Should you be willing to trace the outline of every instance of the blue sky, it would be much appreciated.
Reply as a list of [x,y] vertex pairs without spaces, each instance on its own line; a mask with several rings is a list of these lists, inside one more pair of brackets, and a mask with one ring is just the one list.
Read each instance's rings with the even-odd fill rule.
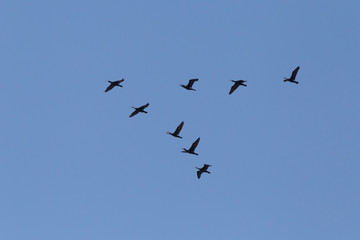
[[[251,240],[360,239],[360,210],[359,171],[360,115],[359,78],[357,73],[360,52],[359,3],[355,1],[155,1],[4,1],[0,8],[1,34],[1,70],[0,105],[1,112],[0,223],[0,238],[9,240],[80,239],[245,239]],[[248,79],[248,88],[241,87],[229,97],[230,79]],[[197,137],[202,137],[195,156],[181,153],[181,147],[189,147]],[[148,114],[139,114],[130,120],[131,106],[139,106],[149,102]],[[105,93],[106,81],[125,78],[124,86]],[[281,81],[299,65],[298,85]],[[196,179],[196,169],[206,163],[211,164],[211,174]],[[180,140],[167,135],[165,131],[173,131],[181,121],[185,122]],[[194,86],[196,92],[183,90],[178,84],[186,84],[189,78],[200,78]]]

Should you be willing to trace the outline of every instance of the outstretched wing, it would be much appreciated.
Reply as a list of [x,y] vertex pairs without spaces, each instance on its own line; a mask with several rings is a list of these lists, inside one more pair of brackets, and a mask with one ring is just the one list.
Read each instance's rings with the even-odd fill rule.
[[191,88],[193,86],[194,82],[198,81],[200,79],[190,79],[186,87]]
[[131,118],[132,117],[139,113],[139,110],[136,109],[129,117]]
[[203,172],[199,170],[198,172],[197,170],[197,176],[199,180],[200,178],[202,173]]
[[203,168],[202,169],[203,171],[207,171],[207,169],[212,165],[204,164]]
[[240,83],[234,83],[234,84],[231,88],[229,94],[230,95],[231,94],[239,87]]
[[105,92],[107,92],[111,90],[113,88],[114,88],[115,85],[111,83],[106,89]]
[[114,81],[114,83],[119,84],[124,81],[126,80],[122,79],[120,80]]
[[182,128],[184,124],[183,120],[178,127],[176,129],[174,133],[176,135],[178,135],[182,129]]
[[198,138],[191,146],[189,150],[191,152],[195,151],[195,149],[197,146],[200,140],[200,138]]
[[149,105],[149,103],[147,103],[147,104],[140,107],[142,110],[148,107]]
[[291,77],[290,78],[291,80],[295,80],[295,78],[300,67],[298,66],[292,73]]

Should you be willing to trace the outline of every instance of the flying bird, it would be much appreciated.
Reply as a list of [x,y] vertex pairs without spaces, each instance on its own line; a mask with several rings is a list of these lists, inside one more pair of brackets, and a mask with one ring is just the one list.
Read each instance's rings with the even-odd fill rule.
[[298,71],[300,67],[298,66],[295,70],[294,69],[290,78],[287,78],[285,76],[283,81],[285,82],[289,81],[287,82],[292,82],[297,84],[300,82],[295,81],[296,76]]
[[231,94],[241,85],[246,87],[247,85],[243,83],[248,82],[244,80],[240,80],[234,81],[236,80],[231,80],[229,81],[234,82],[234,84],[231,88],[229,94],[229,95]]
[[210,172],[206,170],[212,165],[204,164],[205,165],[201,168],[196,167],[194,168],[198,169],[197,174],[198,179],[200,179],[202,173],[206,172],[206,173],[210,174]]
[[143,110],[149,106],[149,103],[146,103],[148,104],[142,106],[138,108],[132,107],[133,108],[136,110],[129,116],[130,118],[134,116],[140,112],[144,113],[148,113],[147,112]]
[[109,91],[116,86],[123,87],[123,86],[119,84],[124,81],[126,80],[122,79],[121,80],[113,81],[113,82],[108,80],[107,82],[111,83],[110,84],[106,89],[105,92],[108,92]]
[[169,134],[173,136],[178,138],[182,138],[183,137],[179,136],[179,134],[184,124],[184,122],[183,120],[173,133],[167,132],[167,134]]
[[200,79],[190,79],[187,85],[186,86],[184,85],[179,85],[188,90],[191,90],[196,91],[196,90],[192,88],[192,87],[194,83],[195,82],[199,80]]
[[182,148],[183,150],[182,152],[191,154],[198,155],[198,154],[194,152],[196,147],[197,147],[198,144],[200,140],[200,136],[191,146],[189,149]]

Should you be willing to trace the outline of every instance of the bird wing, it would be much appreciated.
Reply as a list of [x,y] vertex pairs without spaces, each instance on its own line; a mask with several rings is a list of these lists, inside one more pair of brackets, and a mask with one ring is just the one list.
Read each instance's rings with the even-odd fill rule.
[[186,87],[190,88],[191,87],[193,86],[194,82],[198,81],[198,79],[190,79]]
[[207,169],[212,165],[204,164],[203,169],[202,167],[203,171],[207,171]]
[[126,80],[122,79],[120,80],[114,81],[114,83],[118,84]]
[[111,90],[113,87],[114,89],[114,85],[112,83],[106,88],[105,92],[107,92]]
[[135,109],[137,110],[133,111],[133,113],[129,116],[130,118],[134,116],[139,113],[139,110]]
[[140,107],[142,110],[148,107],[149,105],[149,103],[147,103],[147,104]]
[[197,170],[197,176],[199,180],[200,178],[202,173],[203,172],[199,170],[198,172]]
[[300,67],[298,66],[292,73],[292,74],[290,78],[290,79],[295,80],[295,78]]
[[180,132],[184,124],[183,120],[178,127],[176,129],[174,133],[176,135],[178,135]]
[[229,94],[231,94],[238,88],[240,84],[238,83],[234,83],[234,84],[231,88]]
[[193,152],[197,146],[200,140],[200,138],[198,138],[191,146],[189,150],[191,152]]

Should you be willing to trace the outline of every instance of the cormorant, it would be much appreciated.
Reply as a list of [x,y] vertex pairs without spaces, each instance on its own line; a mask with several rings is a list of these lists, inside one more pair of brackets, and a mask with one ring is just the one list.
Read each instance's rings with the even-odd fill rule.
[[198,155],[198,154],[194,152],[196,147],[197,147],[198,144],[200,140],[200,136],[191,146],[188,150],[184,148],[181,149],[185,150],[181,152],[183,152],[191,154]]
[[210,167],[212,165],[204,164],[205,165],[201,168],[196,167],[194,168],[198,169],[197,174],[198,179],[200,179],[202,173],[206,172],[206,173],[210,174],[209,170],[208,172],[207,170],[209,166]]
[[111,83],[110,84],[105,91],[106,92],[110,91],[110,90],[116,86],[123,87],[123,86],[119,84],[125,80],[123,79],[115,81],[112,81],[114,82],[108,80],[107,82]]
[[200,79],[190,79],[187,85],[186,86],[184,85],[179,85],[188,90],[192,90],[196,91],[196,90],[192,88],[192,87],[194,83],[195,82],[199,80]]
[[296,76],[298,71],[300,67],[298,66],[295,70],[294,69],[290,78],[287,78],[285,76],[283,81],[285,82],[289,81],[287,82],[292,82],[297,84],[300,82],[295,81]]
[[229,94],[229,95],[231,94],[241,85],[246,87],[248,85],[243,84],[248,81],[244,80],[240,80],[234,81],[236,80],[231,80],[229,81],[234,82],[234,84],[231,88]]
[[174,133],[167,132],[167,134],[169,134],[173,136],[179,138],[183,138],[177,134],[181,133],[180,132],[184,124],[184,122],[182,121],[179,126],[178,126],[174,132]]
[[149,106],[149,103],[146,103],[148,104],[142,106],[138,108],[132,107],[133,108],[136,110],[129,116],[130,118],[134,116],[140,112],[147,113],[147,112],[143,110]]

